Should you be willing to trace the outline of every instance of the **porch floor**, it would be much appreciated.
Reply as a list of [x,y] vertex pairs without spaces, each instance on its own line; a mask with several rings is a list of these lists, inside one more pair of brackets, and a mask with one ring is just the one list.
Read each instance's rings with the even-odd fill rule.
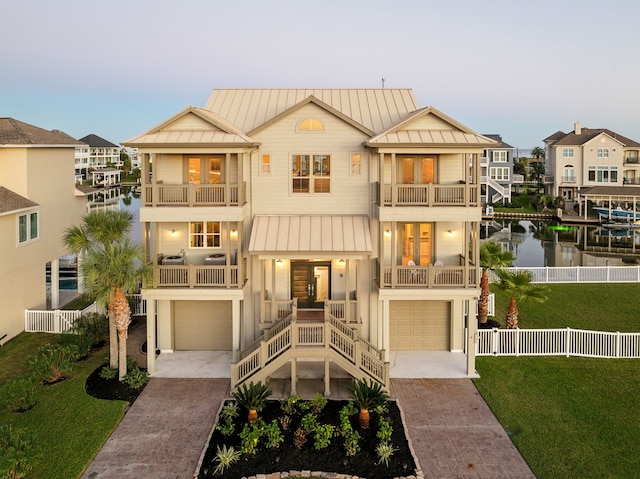
[[[390,378],[465,378],[469,377],[466,373],[466,355],[461,352],[437,351],[397,351],[390,354]],[[162,353],[156,358],[155,371],[153,377],[172,378],[230,378],[230,368],[232,361],[232,353],[228,351],[176,351],[171,353]],[[299,380],[321,381],[324,371],[323,361],[314,360],[298,360],[298,374]],[[289,367],[283,367],[273,375],[273,380],[281,380],[289,384],[290,371]],[[330,371],[332,380],[349,379],[348,375],[332,363]]]

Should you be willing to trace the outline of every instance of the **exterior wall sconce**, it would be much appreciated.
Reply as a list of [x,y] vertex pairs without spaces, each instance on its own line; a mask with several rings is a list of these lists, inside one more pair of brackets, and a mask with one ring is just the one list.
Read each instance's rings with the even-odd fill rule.
[[282,266],[283,264],[283,260],[281,259],[277,259],[276,261],[276,265],[278,266]]
[[338,263],[340,266],[344,266],[346,262],[344,259],[340,259],[339,261],[338,259]]
[[447,232],[447,236],[449,237],[453,237],[454,235],[453,231],[450,228]]
[[384,232],[385,239],[386,238],[390,238],[391,236],[391,231],[388,229],[387,228]]
[[177,233],[175,229],[172,229],[170,232],[170,236],[172,237],[176,237],[177,235]]
[[231,229],[230,234],[230,238],[233,240],[237,240],[238,236],[238,230],[236,229]]

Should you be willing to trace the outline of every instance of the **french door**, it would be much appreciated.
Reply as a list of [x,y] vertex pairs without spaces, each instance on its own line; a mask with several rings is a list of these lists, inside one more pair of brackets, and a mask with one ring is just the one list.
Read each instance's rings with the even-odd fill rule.
[[291,262],[291,289],[293,298],[297,298],[298,308],[303,309],[323,309],[325,300],[329,299],[330,283],[330,262]]

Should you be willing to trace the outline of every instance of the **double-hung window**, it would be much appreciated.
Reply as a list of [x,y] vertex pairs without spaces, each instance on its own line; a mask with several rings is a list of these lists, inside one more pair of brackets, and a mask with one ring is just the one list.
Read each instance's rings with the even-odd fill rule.
[[312,155],[293,155],[291,164],[292,178],[292,193],[330,193],[330,155],[314,154]]
[[510,178],[510,169],[507,167],[491,167],[490,170],[490,175],[491,179],[499,181],[508,181]]
[[507,158],[507,151],[501,150],[499,151],[493,151],[493,162],[505,163],[508,161]]
[[597,159],[598,158],[608,158],[609,156],[609,149],[607,148],[598,148],[596,152]]
[[563,148],[562,151],[562,157],[567,158],[573,158],[574,156],[574,149],[572,148]]
[[198,221],[189,223],[189,239],[191,248],[221,248],[221,226],[220,222],[210,221]]
[[38,239],[39,229],[39,220],[37,211],[33,211],[18,216],[18,244],[25,244],[34,241]]

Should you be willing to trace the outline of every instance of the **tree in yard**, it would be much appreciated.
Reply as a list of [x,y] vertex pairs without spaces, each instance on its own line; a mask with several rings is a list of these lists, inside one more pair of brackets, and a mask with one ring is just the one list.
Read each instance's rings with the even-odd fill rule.
[[506,327],[509,329],[514,329],[518,327],[518,316],[517,301],[530,301],[543,302],[547,300],[548,288],[542,285],[532,283],[532,279],[531,274],[527,271],[522,271],[510,272],[503,269],[497,269],[496,273],[500,279],[499,286],[510,294],[511,297],[506,316]]
[[532,148],[531,153],[532,158],[538,159],[544,159],[545,157],[545,153],[544,149],[538,146]]
[[509,251],[503,251],[501,247],[498,243],[491,241],[485,241],[480,246],[480,265],[482,269],[482,273],[480,285],[481,291],[478,306],[478,320],[479,324],[486,324],[488,319],[489,286],[488,271],[490,269],[501,268],[510,266],[514,260],[513,254]]
[[63,237],[64,244],[80,258],[79,275],[82,279],[87,296],[102,305],[107,307],[109,322],[110,352],[110,368],[119,368],[119,377],[121,381],[127,371],[126,350],[126,340],[131,319],[131,312],[126,295],[138,291],[141,281],[150,282],[152,278],[152,265],[144,261],[142,247],[130,241],[127,235],[133,223],[133,215],[126,211],[100,211],[96,210],[85,215],[82,219],[81,225],[69,227]]

